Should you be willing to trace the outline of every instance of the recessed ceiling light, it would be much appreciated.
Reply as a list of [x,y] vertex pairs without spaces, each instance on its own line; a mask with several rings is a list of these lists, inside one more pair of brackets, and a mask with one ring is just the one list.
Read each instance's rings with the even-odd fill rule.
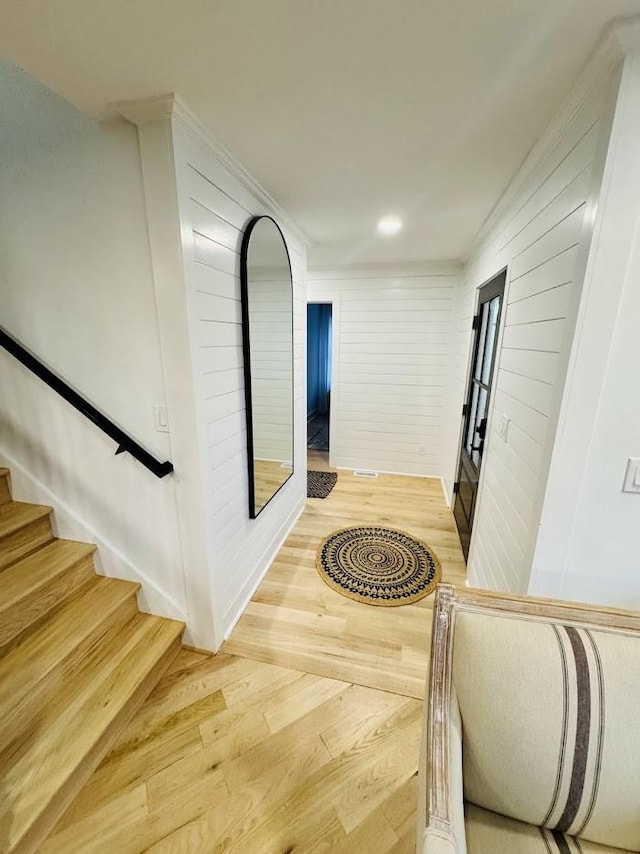
[[378,232],[384,235],[393,235],[399,232],[402,227],[402,221],[397,217],[391,215],[380,220],[377,226]]

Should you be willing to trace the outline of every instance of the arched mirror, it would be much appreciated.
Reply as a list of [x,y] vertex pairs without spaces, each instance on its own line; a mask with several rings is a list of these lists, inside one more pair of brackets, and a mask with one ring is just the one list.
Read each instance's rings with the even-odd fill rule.
[[251,219],[244,233],[241,250],[241,274],[249,487],[249,516],[255,519],[293,473],[293,297],[290,261],[284,237],[275,221],[269,215]]

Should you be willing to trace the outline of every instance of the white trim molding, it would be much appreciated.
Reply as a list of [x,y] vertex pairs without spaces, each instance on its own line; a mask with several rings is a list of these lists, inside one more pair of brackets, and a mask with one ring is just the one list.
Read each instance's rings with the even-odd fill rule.
[[309,280],[322,281],[337,279],[385,279],[394,277],[405,278],[431,276],[437,276],[460,275],[464,266],[459,262],[450,260],[431,261],[399,263],[347,265],[343,267],[308,267],[308,276]]
[[0,462],[11,470],[12,499],[53,507],[52,528],[56,537],[95,544],[94,563],[97,574],[139,583],[141,587],[138,593],[138,605],[143,612],[186,622],[187,616],[184,610],[174,598],[159,587],[153,579],[130,561],[120,550],[117,545],[104,538],[98,530],[81,518],[76,509],[72,509],[46,485],[23,466],[16,458],[4,451],[0,451]]
[[113,109],[126,119],[140,128],[150,123],[175,118],[205,147],[210,155],[224,166],[230,174],[262,204],[271,211],[298,240],[308,247],[312,245],[312,241],[302,229],[283,209],[279,204],[219,141],[213,134],[196,116],[186,103],[173,93],[140,100],[123,102],[113,105]]
[[621,65],[626,55],[640,49],[640,16],[614,20],[605,31],[596,48],[584,66],[568,96],[545,132],[529,153],[516,175],[487,217],[474,239],[465,261],[472,264],[484,244],[527,183],[539,162],[552,152],[557,143],[573,120],[576,113],[592,95],[601,82],[617,65]]

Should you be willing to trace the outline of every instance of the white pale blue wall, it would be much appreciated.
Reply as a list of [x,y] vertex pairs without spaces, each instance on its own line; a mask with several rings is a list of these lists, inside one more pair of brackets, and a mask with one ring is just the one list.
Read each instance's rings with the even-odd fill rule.
[[[154,406],[166,403],[136,128],[125,122],[96,123],[4,61],[0,65],[0,280],[1,324],[88,399],[161,460],[172,459],[170,435],[155,431]],[[114,458],[115,444],[13,359],[0,350],[0,457],[11,468],[15,498],[53,504],[58,534],[99,543],[98,567],[108,574],[143,582],[141,605],[158,613],[183,618],[185,611],[185,591],[181,545],[177,527],[175,485],[171,477],[159,480],[126,454]]]
[[640,50],[627,56],[618,95],[595,230],[587,267],[584,291],[569,368],[567,388],[560,415],[558,434],[551,463],[547,493],[533,565],[530,593],[636,609],[640,608],[640,579],[636,554],[640,517],[640,495],[622,492],[628,458],[640,458],[640,336],[637,329],[640,316],[640,159]]
[[331,402],[331,462],[338,467],[440,477],[443,471],[442,428],[451,353],[454,298],[459,281],[459,268],[452,263],[393,270],[382,266],[351,270],[310,270],[308,277],[308,302],[331,302],[333,306],[333,382]]
[[[448,436],[457,437],[448,444],[445,479],[450,487],[455,478],[462,406],[470,356],[471,326],[479,287],[506,267],[507,277],[502,331],[496,364],[485,451],[468,564],[471,585],[526,594],[560,405],[601,178],[603,154],[609,132],[609,111],[617,73],[613,60],[578,95],[538,145],[508,189],[465,270],[464,282],[456,297],[456,339],[452,385],[447,407]],[[497,428],[503,415],[510,419],[506,442],[501,438]]]

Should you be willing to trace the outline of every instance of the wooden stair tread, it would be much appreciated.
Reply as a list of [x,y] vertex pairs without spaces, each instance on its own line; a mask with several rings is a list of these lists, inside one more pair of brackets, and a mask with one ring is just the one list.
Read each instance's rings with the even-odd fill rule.
[[13,607],[22,599],[35,593],[49,580],[74,563],[93,554],[96,547],[89,544],[68,540],[55,540],[10,566],[0,574],[0,618],[4,619],[7,611]]
[[52,507],[12,501],[8,469],[0,466],[0,777],[3,795],[0,799],[0,848],[9,853],[35,851],[68,807],[180,650],[183,623],[139,613],[136,596],[140,584],[96,575],[93,563],[94,545],[54,538],[50,519]]
[[29,636],[0,660],[0,751],[5,744],[20,717],[25,714],[25,704],[39,702],[39,691],[50,677],[59,685],[59,680],[53,678],[63,662],[81,658],[89,645],[96,644],[120,612],[124,619],[129,619],[136,608],[135,594],[140,586],[135,583],[97,576],[45,623],[39,630]]
[[99,762],[126,722],[179,650],[183,623],[137,613],[121,628],[111,630],[76,667],[66,672],[63,684],[51,684],[37,713],[22,721],[22,730],[15,735],[9,748],[0,755],[0,777],[3,781],[3,800],[0,809],[0,827],[10,815],[9,850],[25,844],[25,840],[42,836],[41,822],[49,829]]
[[0,504],[5,504],[11,501],[11,495],[9,483],[9,470],[0,466]]
[[92,558],[96,546],[68,540],[54,540],[0,572],[0,653],[4,653],[9,645],[21,638],[26,631],[32,630],[52,611],[62,606],[69,597],[75,594],[78,587],[95,577]]
[[47,517],[52,513],[52,508],[44,505],[38,505],[13,501],[4,504],[0,504],[0,539],[18,530],[28,524]]

